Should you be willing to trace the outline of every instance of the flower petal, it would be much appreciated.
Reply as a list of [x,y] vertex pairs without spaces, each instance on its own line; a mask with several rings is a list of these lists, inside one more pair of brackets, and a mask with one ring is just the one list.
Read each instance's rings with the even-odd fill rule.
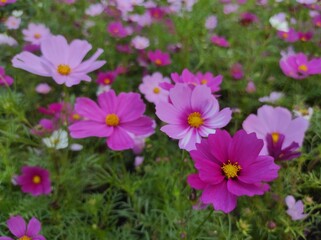
[[25,235],[26,229],[26,224],[24,220],[21,216],[13,216],[7,221],[7,225],[12,234],[19,238],[20,238]]
[[69,128],[70,134],[72,138],[78,138],[97,137],[108,137],[112,134],[113,130],[113,127],[109,127],[105,124],[92,121],[79,121],[69,126]]
[[133,140],[125,130],[119,127],[115,127],[113,132],[107,139],[107,146],[113,150],[119,151],[133,148],[134,146],[134,142]]
[[188,184],[193,188],[198,190],[202,190],[206,187],[206,183],[205,183],[200,179],[198,174],[190,174],[187,179]]
[[41,224],[39,220],[33,217],[29,222],[27,228],[26,234],[28,237],[32,237],[37,236],[41,229]]

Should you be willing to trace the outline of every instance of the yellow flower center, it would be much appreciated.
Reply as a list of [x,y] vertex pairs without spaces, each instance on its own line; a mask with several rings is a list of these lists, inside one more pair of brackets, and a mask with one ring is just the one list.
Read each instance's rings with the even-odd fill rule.
[[279,133],[275,132],[271,134],[273,143],[275,144],[279,141],[279,137],[280,137]]
[[41,38],[41,34],[37,33],[35,35],[34,33],[34,38],[38,39]]
[[6,3],[8,1],[6,0],[1,0],[2,3]]
[[155,62],[156,65],[161,65],[162,63],[163,62],[159,59],[156,59]]
[[[20,240],[33,240],[31,238],[25,235],[22,237],[18,239]],[[2,1],[3,1],[4,0],[2,0]]]
[[106,78],[103,80],[104,84],[108,85],[108,83],[109,85],[111,81],[109,80],[111,79]]
[[60,64],[59,66],[58,64],[58,70],[57,68],[58,73],[60,73],[62,75],[69,75],[71,71],[71,69],[69,65],[64,64]]
[[75,120],[80,120],[81,118],[82,117],[78,114],[76,113],[72,115],[72,119]]
[[305,72],[308,71],[308,67],[304,64],[303,64],[299,66],[298,69]]
[[118,126],[120,121],[118,116],[116,114],[112,113],[113,114],[109,114],[107,115],[105,120],[107,125],[110,126]]
[[304,42],[307,41],[307,38],[304,36],[300,38],[302,42],[303,40]]
[[153,89],[154,94],[155,93],[156,94],[160,93],[160,88],[156,87]]
[[208,81],[206,79],[202,79],[204,80],[201,80],[201,84],[203,84],[204,85],[208,83]]
[[34,184],[38,184],[41,183],[41,177],[37,175],[35,175],[34,177],[33,175],[32,181]]
[[194,113],[189,114],[188,118],[187,121],[188,119],[188,124],[192,127],[197,128],[201,126],[202,125],[204,121],[201,116],[201,113],[197,112],[192,112]]
[[238,162],[232,163],[231,162],[229,159],[227,163],[223,163],[223,166],[221,168],[223,171],[225,175],[228,179],[233,178],[238,176],[238,172],[242,169],[240,165],[239,166]]
[[304,116],[310,115],[309,114],[309,110],[307,109],[300,109],[299,112]]

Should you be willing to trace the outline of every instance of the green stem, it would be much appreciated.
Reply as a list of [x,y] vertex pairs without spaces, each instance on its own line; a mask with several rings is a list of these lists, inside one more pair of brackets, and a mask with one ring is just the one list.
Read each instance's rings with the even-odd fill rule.
[[230,240],[232,235],[232,225],[231,214],[228,214],[229,229],[228,235],[227,239]]
[[197,236],[199,233],[201,229],[201,228],[206,221],[208,221],[208,220],[211,216],[213,212],[213,210],[210,210],[210,212],[204,220],[199,224],[197,228],[192,235],[193,236]]

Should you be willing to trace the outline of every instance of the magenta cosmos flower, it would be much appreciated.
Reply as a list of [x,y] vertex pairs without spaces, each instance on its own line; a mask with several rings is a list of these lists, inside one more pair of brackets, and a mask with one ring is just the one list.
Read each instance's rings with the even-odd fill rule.
[[189,175],[187,180],[190,186],[198,190],[203,190],[202,194],[200,198],[201,202],[205,204],[212,204],[215,210],[220,210],[226,213],[230,212],[236,207],[237,197],[246,195],[247,196],[262,195],[269,189],[269,185],[265,183],[277,179],[279,166],[276,165],[273,158],[269,156],[258,156],[263,146],[263,141],[256,138],[255,133],[248,134],[243,130],[238,131],[232,138],[227,131],[217,130],[215,134],[210,134],[208,139],[202,139],[201,144],[196,144],[197,149],[190,152],[192,158],[198,173]]
[[246,118],[243,124],[243,128],[246,132],[250,133],[255,132],[258,138],[264,140],[264,146],[262,149],[261,154],[268,154],[272,156],[277,160],[289,160],[297,156],[296,150],[301,147],[304,139],[304,136],[309,124],[308,120],[307,120],[302,117],[298,117],[293,119],[290,111],[285,108],[279,107],[274,108],[267,105],[265,105],[257,110],[257,115],[252,114]]
[[309,61],[307,57],[304,53],[298,53],[296,54],[292,54],[282,57],[279,63],[281,69],[285,75],[298,80],[306,78],[311,75],[320,74],[321,72],[321,58],[313,58],[313,59]]
[[[24,219],[20,216],[13,216],[7,221],[7,225],[11,233],[20,240],[46,240],[45,236],[39,235],[39,233],[41,229],[41,224],[38,219],[34,218],[33,216],[27,225]],[[0,237],[0,240],[14,240],[13,238],[3,236],[5,237]]]
[[192,90],[187,84],[176,84],[175,87],[170,90],[169,94],[170,102],[161,102],[156,105],[156,114],[160,119],[169,124],[162,127],[161,131],[165,132],[168,136],[175,139],[179,139],[179,146],[181,149],[192,150],[196,148],[195,144],[200,142],[202,137],[207,137],[209,134],[214,133],[217,128],[221,128],[227,125],[231,119],[231,111],[228,107],[219,112],[219,105],[217,100],[211,93],[210,87],[202,86],[197,86]]
[[51,190],[51,185],[50,176],[49,172],[45,169],[39,167],[25,166],[23,167],[22,168],[22,173],[20,176],[16,177],[16,181],[18,185],[20,185],[23,192],[25,193],[29,193],[34,196],[45,195],[46,195],[50,194]]
[[0,2],[0,6],[3,6],[14,3],[17,1],[15,0],[1,0]]
[[171,64],[170,55],[159,50],[155,50],[157,51],[149,51],[148,53],[148,57],[151,62],[152,62],[157,66],[165,66]]
[[228,41],[223,37],[219,36],[212,36],[211,38],[211,42],[215,45],[221,47],[228,48],[230,45]]
[[69,126],[70,134],[73,138],[102,137],[107,137],[107,146],[113,150],[122,150],[134,148],[134,142],[133,138],[136,136],[140,136],[149,134],[154,131],[152,119],[142,114],[145,112],[145,105],[140,97],[140,95],[136,93],[120,93],[117,97],[113,89],[108,92],[104,92],[98,96],[98,106],[95,102],[88,98],[77,98],[75,106],[75,111],[84,118],[83,119]]
[[12,61],[14,67],[22,69],[37,75],[48,77],[52,77],[57,84],[64,84],[68,87],[79,84],[81,80],[87,81],[91,81],[91,78],[87,75],[88,73],[98,69],[107,62],[105,61],[96,61],[103,51],[102,49],[98,49],[92,57],[85,61],[82,61],[92,47],[93,46],[86,41],[77,39],[68,44],[66,39],[62,36],[50,36],[41,42],[41,51],[43,55],[39,57],[29,52],[23,52],[15,56]]
[[14,81],[13,78],[5,74],[5,69],[0,66],[0,86],[10,86],[12,85]]
[[128,34],[126,29],[122,24],[121,22],[113,22],[109,23],[109,24],[107,28],[108,33],[113,37],[119,38],[123,38],[127,36]]
[[22,31],[24,36],[24,40],[33,44],[38,45],[42,42],[41,41],[51,35],[50,31],[45,25],[41,24],[30,23],[27,29],[23,29]]

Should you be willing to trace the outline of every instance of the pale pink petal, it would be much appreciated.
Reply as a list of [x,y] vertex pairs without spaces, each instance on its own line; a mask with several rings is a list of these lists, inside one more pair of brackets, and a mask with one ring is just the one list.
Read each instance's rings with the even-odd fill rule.
[[45,39],[41,42],[41,51],[43,55],[44,58],[55,65],[56,68],[59,64],[68,64],[67,59],[69,46],[66,39],[63,36],[59,35],[57,36],[50,36]]
[[192,91],[190,87],[186,84],[181,84],[177,83],[174,88],[171,89],[169,93],[170,98],[175,108],[179,110],[179,111],[183,111],[191,107],[190,101],[192,93]]
[[77,40],[74,40],[70,43],[67,61],[70,67],[73,68],[79,65],[89,51],[91,50],[92,46],[91,44],[84,40],[80,40],[76,39]]
[[142,116],[145,111],[146,106],[145,105],[139,94],[135,93],[120,93],[118,96],[117,110],[116,113],[120,118],[121,119],[121,123],[132,121]]
[[161,119],[164,122],[172,124],[180,124],[181,122],[180,115],[181,117],[181,112],[177,109],[171,104],[167,102],[159,102],[156,106],[156,113],[157,117]]

